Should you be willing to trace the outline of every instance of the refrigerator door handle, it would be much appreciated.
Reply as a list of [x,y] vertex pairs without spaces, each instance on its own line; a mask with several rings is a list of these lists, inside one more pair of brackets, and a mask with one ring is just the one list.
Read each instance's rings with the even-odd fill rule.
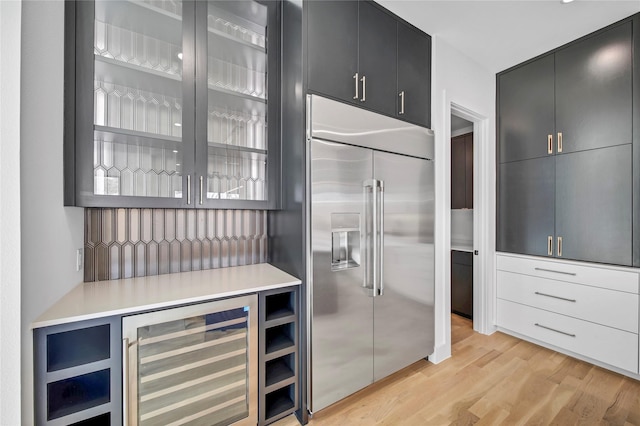
[[377,243],[378,221],[378,213],[377,209],[378,203],[378,190],[377,192],[378,181],[374,179],[363,181],[364,197],[364,210],[365,214],[364,227],[364,271],[363,287],[366,293],[370,297],[375,297],[377,293],[376,285],[378,280],[378,273],[376,263],[378,256]]
[[376,241],[377,246],[378,258],[376,261],[378,269],[378,283],[377,292],[379,296],[383,295],[384,289],[384,216],[384,181],[378,180],[376,189],[379,193],[377,200],[379,212],[378,217],[379,227],[378,225],[377,243]]

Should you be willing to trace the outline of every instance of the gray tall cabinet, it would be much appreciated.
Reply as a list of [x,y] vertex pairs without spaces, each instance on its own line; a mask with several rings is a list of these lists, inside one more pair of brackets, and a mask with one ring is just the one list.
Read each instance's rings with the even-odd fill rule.
[[637,243],[638,228],[633,226],[634,214],[638,214],[638,159],[640,147],[638,129],[638,84],[639,18],[634,16],[497,75],[498,124],[498,172],[497,251],[630,266],[640,266]]

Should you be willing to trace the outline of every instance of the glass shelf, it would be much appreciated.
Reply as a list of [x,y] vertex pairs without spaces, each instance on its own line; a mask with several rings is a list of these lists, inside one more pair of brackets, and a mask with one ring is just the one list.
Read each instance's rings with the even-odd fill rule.
[[250,8],[245,7],[247,3],[251,2],[216,1],[210,2],[207,22],[209,32],[219,34],[229,38],[248,45],[258,50],[266,51],[266,23],[267,19],[265,7],[254,2]]
[[245,93],[241,91],[233,89],[229,89],[221,86],[213,85],[209,85],[208,88],[210,91],[214,91],[220,94],[234,96],[248,101],[266,104],[267,102],[266,98],[260,97]]
[[221,22],[213,25],[217,27],[208,27],[208,31],[210,35],[220,39],[215,43],[219,44],[223,44],[226,42],[231,43],[231,46],[236,45],[236,48],[238,45],[253,49],[262,53],[266,53],[266,49],[262,41],[262,45],[240,38],[233,34],[232,30],[222,26],[227,24]]
[[182,139],[179,137],[162,135],[158,134],[105,126],[94,125],[95,137],[108,142],[116,142],[137,145],[161,147],[167,149],[175,149],[182,143]]
[[180,76],[167,73],[101,56],[95,54],[95,79],[102,82],[125,86],[131,89],[136,89],[177,98],[181,97],[182,91],[182,82]]
[[[147,35],[160,40],[171,41],[181,44],[182,36],[182,1],[176,1],[173,8],[166,6],[174,2],[149,0],[141,1],[95,1],[95,19],[100,22],[105,22],[123,28]],[[158,6],[164,5],[167,9]]]

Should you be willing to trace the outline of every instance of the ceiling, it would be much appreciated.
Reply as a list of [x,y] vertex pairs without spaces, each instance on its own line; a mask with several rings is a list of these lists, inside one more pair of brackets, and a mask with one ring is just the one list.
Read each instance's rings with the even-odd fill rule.
[[382,5],[407,21],[431,35],[443,40],[490,71],[498,72],[545,52],[640,11],[640,0],[578,0],[564,5],[558,0],[517,1],[513,0],[492,1],[474,0],[460,1],[456,0],[442,1],[418,0],[376,0]]
[[473,126],[473,123],[469,121],[457,116],[452,114],[451,117],[451,132],[452,132],[463,129],[468,127]]

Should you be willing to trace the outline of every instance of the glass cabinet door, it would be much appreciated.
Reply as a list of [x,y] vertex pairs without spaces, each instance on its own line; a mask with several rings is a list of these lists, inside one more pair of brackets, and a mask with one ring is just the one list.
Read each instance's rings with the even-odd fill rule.
[[[268,186],[268,159],[269,141],[268,118],[272,118],[271,109],[277,109],[277,104],[270,103],[269,80],[271,61],[278,61],[267,54],[271,52],[269,39],[271,26],[275,27],[273,8],[278,5],[248,0],[226,1],[215,0],[197,5],[201,12],[195,15],[203,27],[196,37],[198,61],[197,72],[203,71],[196,77],[201,86],[197,90],[197,105],[206,105],[206,111],[197,111],[196,130],[197,152],[196,159],[199,183],[200,204],[212,205],[223,204],[227,206],[239,204],[243,201],[267,203],[270,197]],[[206,16],[206,35],[204,30]]]
[[[188,104],[193,102],[193,94],[187,89],[193,86],[193,37],[183,37],[183,27],[193,25],[193,11],[184,10],[180,0],[110,1],[98,0],[93,3],[78,2],[79,16],[77,20],[76,39],[88,49],[88,41],[82,40],[82,35],[93,33],[91,62],[93,73],[93,105],[88,105],[88,94],[80,94],[84,101],[76,102],[76,120],[90,108],[93,112],[92,144],[89,140],[89,131],[76,133],[76,144],[81,155],[75,160],[93,168],[80,173],[85,178],[92,175],[92,182],[80,182],[81,194],[101,199],[100,205],[110,204],[105,199],[114,198],[119,205],[145,206],[163,200],[175,200],[163,206],[176,207],[183,205],[183,177],[192,166],[193,142],[189,143],[193,113]],[[83,73],[76,65],[76,79],[91,78]],[[75,86],[79,89],[87,88],[87,84]]]

